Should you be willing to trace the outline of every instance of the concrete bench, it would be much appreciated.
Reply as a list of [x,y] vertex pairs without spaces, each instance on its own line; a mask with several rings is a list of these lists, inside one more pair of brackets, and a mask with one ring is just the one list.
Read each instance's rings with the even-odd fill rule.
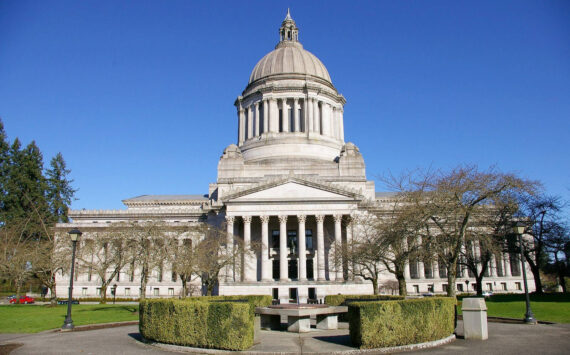
[[338,314],[347,312],[349,307],[341,306],[335,306],[314,308],[309,306],[305,308],[301,306],[297,308],[283,308],[257,307],[254,312],[260,315],[261,329],[270,330],[280,330],[282,322],[287,324],[287,331],[292,332],[310,332],[310,322],[311,316],[316,316],[317,322],[317,329],[329,330],[330,329],[338,329]]

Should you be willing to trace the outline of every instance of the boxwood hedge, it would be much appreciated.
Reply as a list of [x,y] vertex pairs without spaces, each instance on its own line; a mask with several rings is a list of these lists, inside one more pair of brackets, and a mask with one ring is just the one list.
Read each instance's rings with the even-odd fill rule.
[[325,296],[325,303],[332,306],[346,306],[348,301],[349,303],[354,301],[361,300],[403,300],[404,298],[403,296],[383,295],[344,295],[338,294],[340,295],[329,295]]
[[352,302],[348,304],[350,323],[350,337],[353,345],[362,348],[378,348],[420,343],[444,338],[454,333],[454,309],[456,302],[455,298],[441,297],[403,300],[368,302]]
[[215,301],[213,302],[230,301],[246,301],[250,308],[250,312],[253,316],[255,313],[255,307],[264,307],[268,306],[272,304],[272,296],[268,295],[228,295],[226,296],[201,296],[186,298],[188,300]]
[[140,302],[140,312],[139,327],[141,335],[147,339],[159,342],[188,346],[234,350],[245,350],[253,345],[254,335],[254,318],[250,311],[250,305],[246,303],[234,302],[210,302],[204,299],[200,300],[190,299],[181,300],[171,299],[148,299]]

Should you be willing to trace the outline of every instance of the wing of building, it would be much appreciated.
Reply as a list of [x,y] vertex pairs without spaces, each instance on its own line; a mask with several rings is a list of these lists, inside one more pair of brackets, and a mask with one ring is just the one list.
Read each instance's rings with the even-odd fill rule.
[[[226,146],[218,163],[217,181],[209,186],[208,193],[203,195],[145,195],[124,200],[126,210],[82,210],[70,212],[71,223],[58,225],[59,230],[79,228],[86,233],[96,234],[119,222],[132,221],[158,220],[170,225],[205,223],[222,227],[244,243],[245,248],[253,248],[253,256],[244,259],[244,267],[228,271],[220,278],[217,290],[218,294],[271,294],[283,301],[291,299],[321,299],[328,294],[370,294],[373,289],[368,281],[352,277],[346,262],[332,262],[333,246],[349,244],[354,235],[350,217],[366,206],[388,204],[393,196],[389,193],[376,193],[374,181],[367,180],[364,159],[357,146],[345,140],[343,107],[346,101],[334,85],[324,64],[301,44],[297,25],[289,13],[280,26],[278,44],[254,66],[247,85],[234,103],[237,113],[237,143]],[[405,269],[410,293],[443,292],[447,286],[444,270],[438,268],[437,262],[425,264],[416,260]],[[513,291],[520,287],[521,277],[512,277],[509,257],[495,259],[487,277],[485,289]],[[179,296],[182,284],[165,264],[159,275],[154,274],[144,291],[151,296]],[[76,295],[96,296],[100,286],[95,277],[83,270],[78,276],[74,286]],[[138,296],[140,282],[125,270],[117,278],[117,296]],[[468,287],[469,276],[465,270],[457,280],[460,291]],[[67,287],[66,276],[60,274],[58,284],[62,293]],[[384,273],[384,280],[394,279],[390,273]]]

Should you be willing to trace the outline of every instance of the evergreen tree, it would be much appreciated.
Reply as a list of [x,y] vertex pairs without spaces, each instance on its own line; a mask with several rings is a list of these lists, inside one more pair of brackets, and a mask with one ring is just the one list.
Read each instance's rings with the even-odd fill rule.
[[68,209],[73,199],[74,193],[77,191],[72,188],[71,184],[73,181],[68,178],[70,170],[66,168],[66,164],[61,153],[59,153],[50,161],[50,169],[46,170],[47,180],[47,200],[49,204],[50,212],[54,223],[63,222],[68,222],[69,220],[67,215]]

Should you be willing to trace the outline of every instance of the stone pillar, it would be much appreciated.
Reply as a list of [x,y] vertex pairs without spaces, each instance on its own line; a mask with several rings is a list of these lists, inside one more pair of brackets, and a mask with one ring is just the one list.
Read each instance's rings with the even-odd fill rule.
[[474,256],[476,261],[478,261],[476,264],[476,269],[478,274],[481,273],[482,267],[481,261],[481,257],[480,244],[478,240],[475,240],[474,243]]
[[[354,241],[353,239],[352,222],[352,218],[349,218],[346,227],[346,231],[347,247],[352,249]],[[353,264],[348,267],[351,267],[353,272],[348,273],[351,280],[354,280],[354,275],[357,271],[356,267],[357,267],[355,263],[351,263]],[[348,251],[351,252],[351,250]]]
[[308,101],[306,97],[303,100],[303,105],[301,113],[301,131],[308,133],[308,123],[309,125],[308,118]]
[[269,104],[267,99],[263,100],[263,132],[259,132],[261,133],[265,133],[269,131],[269,118],[270,114],[269,109]]
[[317,247],[318,279],[320,281],[326,281],[325,266],[325,257],[324,234],[324,230],[323,226],[325,215],[317,215],[315,216],[317,223]]
[[307,133],[313,132],[313,100],[307,96],[306,100],[305,98],[306,104],[305,116],[306,118],[306,124],[305,129]]
[[280,281],[288,281],[288,262],[287,255],[288,257],[287,238],[287,231],[286,227],[287,221],[288,216],[284,215],[279,215],[280,227],[280,253],[279,251],[280,259]]
[[299,111],[298,98],[294,98],[293,109],[294,113],[293,114],[295,127],[294,128],[294,132],[300,132],[300,118]]
[[493,254],[491,257],[489,265],[490,270],[489,271],[489,275],[492,277],[497,277],[497,265],[496,256]]
[[299,280],[304,281],[307,279],[306,274],[306,248],[305,231],[305,227],[306,215],[297,215],[298,223],[298,251],[299,259],[298,257],[299,269]]
[[288,132],[290,131],[289,124],[289,120],[290,120],[288,107],[286,99],[281,99],[282,105],[281,103],[282,111],[282,122],[283,132]]
[[245,138],[245,113],[243,108],[240,108],[238,114],[239,118],[238,119],[238,144],[240,145],[244,142]]
[[340,140],[344,142],[344,132],[343,115],[343,111],[342,106],[341,109],[339,111],[339,117],[340,135]]
[[254,135],[255,137],[259,136],[260,132],[259,130],[260,112],[259,107],[260,109],[259,103],[257,102],[255,103],[254,104],[254,113],[255,117],[254,122]]
[[[418,273],[419,279],[425,279],[425,275],[424,264],[419,258],[418,261]],[[418,245],[422,245],[422,238],[420,237],[418,237]]]
[[[226,221],[227,232],[226,241],[226,248],[228,255],[232,255],[230,254],[233,253],[234,235],[234,216],[227,216],[225,217]],[[234,278],[232,265],[228,265],[226,268],[226,274],[225,276],[226,282],[234,281]]]
[[253,113],[251,104],[248,108],[247,113],[248,117],[247,122],[247,135],[246,140],[249,139],[251,139],[253,135]]
[[273,98],[269,99],[269,112],[270,110],[269,118],[269,122],[268,131],[271,132],[278,132],[279,128],[279,118],[278,111],[279,111],[278,107],[277,100]]
[[271,281],[272,279],[269,266],[269,251],[268,228],[268,223],[270,217],[266,215],[260,216],[261,224],[261,243],[262,241],[261,248],[261,277],[262,281]]
[[440,278],[439,273],[439,264],[437,258],[436,256],[436,258],[432,263],[432,268],[433,278],[436,279]]
[[331,136],[335,137],[333,138],[338,138],[338,134],[337,115],[337,111],[335,107],[333,106],[331,106],[331,130],[332,132]]
[[329,106],[326,102],[322,102],[322,107],[321,112],[322,116],[322,120],[321,125],[322,123],[321,131],[322,129],[322,134],[326,136],[330,136],[330,123]]
[[321,134],[321,129],[320,125],[321,119],[319,105],[319,101],[316,99],[315,98],[313,103],[314,113],[313,122],[314,126],[314,130],[317,134]]
[[[342,231],[341,229],[342,215],[334,215],[335,229],[335,275],[335,281],[343,281],[343,274],[342,251]],[[330,266],[330,259],[329,264]]]
[[504,253],[504,258],[503,256],[504,264],[504,273],[505,277],[510,277],[512,276],[510,260],[510,257],[508,253]]
[[244,260],[243,281],[255,281],[255,267],[252,265],[254,258],[251,254],[251,224],[252,216],[243,216],[244,230]]
[[[411,279],[410,266],[409,262],[409,258],[408,258],[405,264],[404,269],[404,276],[406,280],[407,281]],[[408,247],[408,243],[407,238],[404,238],[403,241],[403,247],[407,252]]]

